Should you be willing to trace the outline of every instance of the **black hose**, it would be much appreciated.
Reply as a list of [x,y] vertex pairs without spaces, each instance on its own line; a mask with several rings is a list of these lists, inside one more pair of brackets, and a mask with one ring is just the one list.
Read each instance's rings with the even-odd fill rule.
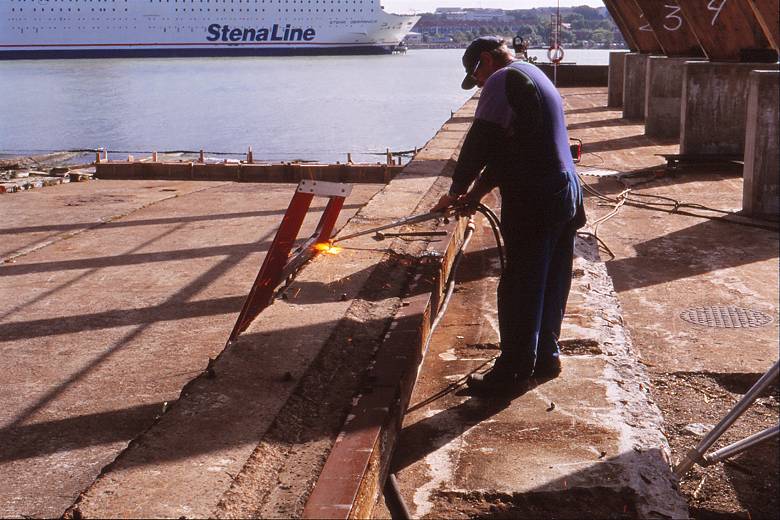
[[[464,236],[463,242],[453,261],[446,284],[445,295],[430,329],[423,351],[423,358],[427,352],[434,333],[445,313],[454,291],[455,283],[455,276],[463,256],[476,228],[472,217],[470,218]],[[386,504],[393,520],[411,520],[411,515],[403,499],[395,474],[390,474],[386,479],[383,491]],[[484,215],[490,224],[495,238],[503,271],[505,263],[505,258],[500,229],[500,222],[494,212],[488,207],[482,204],[478,204],[477,211]]]
[[487,206],[481,203],[477,205],[476,210],[485,216],[489,223],[493,232],[499,254],[499,258],[501,267],[502,274],[505,269],[506,260],[506,256],[501,233],[500,228],[500,221],[496,214]]
[[412,518],[410,512],[405,503],[401,494],[400,489],[395,474],[390,474],[386,479],[383,493],[385,498],[385,502],[393,520],[409,520]]

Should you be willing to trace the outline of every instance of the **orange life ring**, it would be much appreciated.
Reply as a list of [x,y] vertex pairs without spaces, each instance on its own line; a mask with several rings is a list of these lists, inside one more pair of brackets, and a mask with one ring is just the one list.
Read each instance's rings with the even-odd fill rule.
[[559,64],[563,59],[565,54],[563,48],[556,44],[553,44],[548,50],[547,55],[550,62],[555,64]]

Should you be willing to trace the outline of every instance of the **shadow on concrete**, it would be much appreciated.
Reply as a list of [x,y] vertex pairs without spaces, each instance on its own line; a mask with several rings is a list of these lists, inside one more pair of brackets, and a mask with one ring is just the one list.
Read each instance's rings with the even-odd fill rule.
[[[225,220],[282,215],[286,212],[286,208],[277,210],[265,210],[207,215],[198,215],[186,217],[177,217],[150,219],[128,220],[118,220],[104,223],[96,222],[91,222],[60,224],[52,224],[11,228],[0,228],[0,235],[9,234],[31,233],[78,230],[98,225],[103,229],[134,227],[139,226],[162,225],[220,220]],[[343,209],[360,209],[363,204],[345,204]],[[312,206],[309,211],[324,211],[325,206]]]
[[145,253],[123,254],[111,256],[35,263],[6,264],[0,265],[0,276],[16,276],[47,272],[57,272],[71,270],[94,269],[154,263],[159,262],[182,261],[200,258],[206,258],[219,256],[240,255],[245,256],[254,253],[266,252],[272,241],[266,241],[259,244],[255,243],[234,244],[197,248]]
[[[637,134],[628,136],[604,140],[584,143],[583,151],[586,153],[594,153],[635,148],[640,148],[656,146],[666,146],[678,144],[676,139],[661,140],[647,137],[643,134]],[[604,127],[609,125],[600,125]]]
[[0,429],[0,463],[25,459],[66,451],[75,450],[90,446],[129,441],[138,434],[138,425],[148,422],[162,412],[163,402],[149,404],[121,409],[10,427]]
[[180,320],[199,317],[238,313],[242,306],[246,296],[235,296],[195,301],[188,301],[171,298],[163,303],[146,308],[118,309],[82,315],[22,321],[0,324],[0,343],[35,338],[137,325],[150,325],[155,323]]
[[[567,127],[570,132],[573,131],[591,128],[613,127],[624,126],[631,126],[637,123],[621,119],[609,118],[611,119],[605,119],[569,124]],[[591,148],[591,144],[587,144],[585,149],[589,150]]]
[[[741,396],[747,393],[750,389],[764,374],[752,373],[717,373],[707,372],[705,376],[712,379],[719,385],[729,392]],[[760,395],[762,397],[778,394],[778,380],[774,383],[769,385]],[[702,372],[674,372],[675,376],[691,377],[702,377]],[[767,366],[767,371],[772,367]]]
[[[463,434],[463,429],[451,427],[455,424],[462,425],[466,428],[482,422],[499,413],[512,404],[512,398],[500,398],[492,399],[477,397],[471,397],[457,405],[440,411],[433,415],[420,420],[402,429],[399,435],[396,452],[391,463],[391,473],[399,472],[459,437]],[[463,393],[463,389],[452,388],[452,390]],[[411,409],[417,408],[417,404],[410,404]]]
[[[24,423],[27,419],[50,403],[93,370],[107,362],[112,356],[141,336],[158,318],[153,310],[132,310],[124,312],[138,325],[94,357],[56,386],[28,405],[17,415],[8,427],[13,428]],[[199,308],[200,315],[210,315],[222,312],[231,312],[238,309],[244,298],[227,298],[216,300],[228,305],[231,309],[215,307],[215,301],[205,300],[204,304],[188,301],[241,262],[245,255],[233,254],[223,259],[201,274],[159,306],[160,310],[166,309],[175,315],[175,309],[189,305]],[[54,333],[64,333],[68,331],[68,323],[72,322],[80,330],[93,330],[106,327],[105,322],[101,318],[126,319],[120,316],[121,311],[108,311],[109,316],[101,316],[98,312],[93,321],[76,318],[41,320],[45,323],[32,324],[28,322],[12,323],[0,325],[0,337],[8,341],[51,335],[52,331],[44,327],[54,328]],[[258,239],[259,244],[265,242],[272,233],[266,233]],[[149,424],[137,424],[136,434],[145,429]],[[102,382],[107,386],[114,386],[114,380]]]
[[[661,493],[674,493],[669,484],[657,472],[663,465],[664,458],[659,448],[647,451],[633,451],[602,459],[594,458],[586,469],[567,474],[530,491],[522,493],[511,493],[491,491],[452,491],[440,488],[432,492],[433,517],[504,518],[550,518],[581,519],[584,513],[588,518],[641,518],[638,508],[640,501],[635,489],[630,488],[631,474],[638,473],[649,487],[657,486]],[[500,412],[511,404],[511,400],[501,401],[473,398],[423,419],[401,430],[390,472],[399,472],[417,462],[461,436],[464,431]],[[560,449],[568,449],[564,441]]]
[[605,112],[609,112],[620,111],[622,114],[622,108],[617,108],[602,106],[597,106],[595,107],[588,107],[576,109],[568,109],[564,111],[566,115],[575,114],[598,113]]
[[690,227],[634,245],[637,256],[606,262],[606,266],[618,293],[634,289],[666,283],[675,280],[693,277],[721,269],[745,265],[778,257],[778,236],[777,232],[743,226],[739,226],[740,233],[735,233],[735,224],[714,219],[701,222]]

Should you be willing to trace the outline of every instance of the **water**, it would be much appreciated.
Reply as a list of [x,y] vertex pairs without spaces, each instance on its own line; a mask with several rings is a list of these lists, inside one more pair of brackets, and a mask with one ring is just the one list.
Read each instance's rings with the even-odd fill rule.
[[[55,150],[104,148],[126,152],[203,149],[212,152],[244,152],[250,145],[257,160],[345,160],[349,151],[355,160],[379,160],[374,154],[387,150],[407,150],[424,145],[456,109],[472,95],[459,88],[463,75],[460,59],[463,50],[412,50],[407,55],[326,57],[73,60],[0,62],[0,152],[29,154]],[[608,63],[608,51],[584,51],[568,50],[565,60],[583,63]],[[546,51],[531,51],[542,60],[546,61]]]

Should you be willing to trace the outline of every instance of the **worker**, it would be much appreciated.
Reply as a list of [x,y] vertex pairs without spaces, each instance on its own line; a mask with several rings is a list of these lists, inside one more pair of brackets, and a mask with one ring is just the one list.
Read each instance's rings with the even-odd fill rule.
[[543,72],[533,64],[514,60],[505,42],[498,37],[481,37],[474,40],[465,51],[462,61],[466,74],[461,87],[468,90],[476,86],[482,87],[474,121],[464,141],[448,192],[433,206],[432,211],[446,211],[456,207],[471,213],[482,198],[497,186],[501,196],[501,225],[507,260],[498,288],[498,312],[501,353],[491,370],[483,374],[471,374],[467,384],[476,394],[523,393],[535,380],[556,378],[561,372],[559,337],[571,280],[575,232],[585,223],[581,189],[573,163],[560,94]]
[[524,38],[518,34],[513,39],[512,45],[515,55],[515,59],[520,59],[528,61],[528,56],[527,52],[528,48],[528,43],[524,41]]

